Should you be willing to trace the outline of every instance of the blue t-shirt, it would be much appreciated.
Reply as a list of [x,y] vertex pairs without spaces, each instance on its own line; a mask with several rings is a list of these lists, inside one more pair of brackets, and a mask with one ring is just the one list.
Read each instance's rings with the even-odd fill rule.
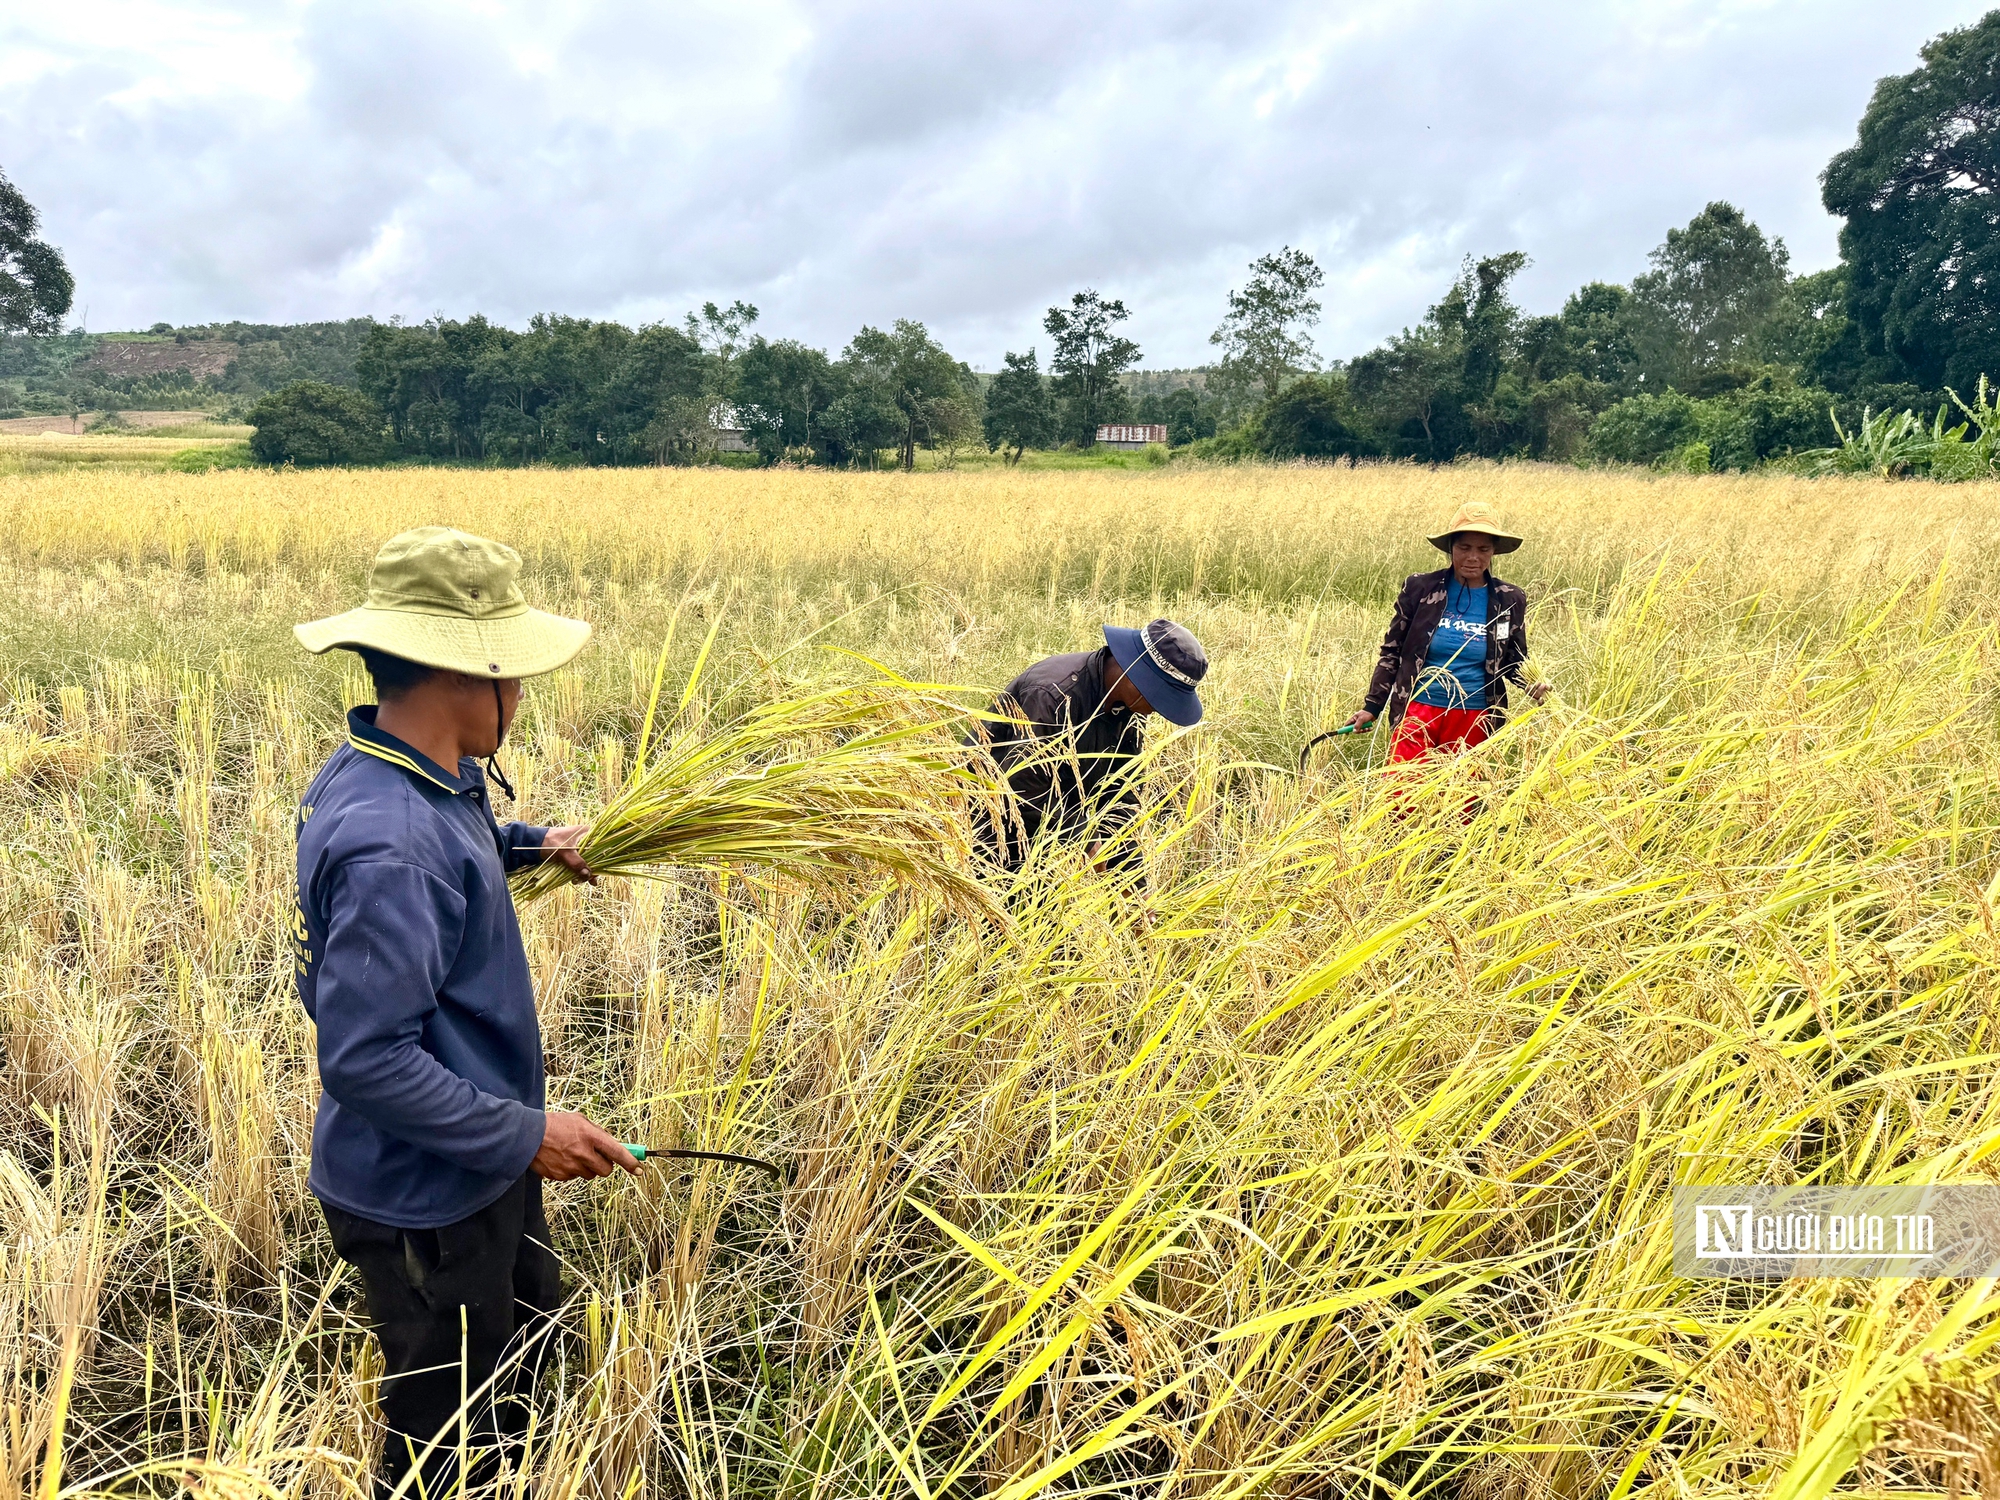
[[1487,648],[1488,588],[1468,588],[1454,580],[1449,583],[1445,610],[1431,639],[1414,700],[1434,707],[1450,709],[1483,709],[1487,706],[1485,687]]

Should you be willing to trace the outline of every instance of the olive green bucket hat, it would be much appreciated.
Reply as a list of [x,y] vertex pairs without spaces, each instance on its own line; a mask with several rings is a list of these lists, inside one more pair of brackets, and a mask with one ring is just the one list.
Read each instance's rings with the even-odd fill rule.
[[1455,535],[1462,532],[1472,532],[1488,536],[1493,540],[1495,554],[1508,553],[1522,546],[1522,538],[1505,530],[1500,524],[1497,512],[1489,503],[1482,501],[1468,501],[1459,506],[1444,531],[1427,539],[1442,552],[1450,553]]
[[507,546],[446,527],[426,526],[399,533],[383,544],[370,567],[365,604],[339,615],[294,626],[294,634],[306,649],[316,655],[337,648],[365,647],[427,666],[493,679],[530,677],[556,670],[575,656],[590,636],[591,625],[528,607],[519,585],[520,555]]

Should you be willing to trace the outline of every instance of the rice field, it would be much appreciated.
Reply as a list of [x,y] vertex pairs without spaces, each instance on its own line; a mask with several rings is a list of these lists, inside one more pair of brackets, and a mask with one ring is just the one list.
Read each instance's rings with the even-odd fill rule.
[[[129,428],[93,430],[90,425],[96,414],[74,418],[25,418],[0,420],[0,478],[44,474],[65,475],[78,468],[97,468],[126,474],[156,471],[164,467],[205,469],[219,466],[219,461],[240,453],[246,456],[251,427],[188,419],[201,414],[132,412]],[[161,417],[182,419],[171,422],[148,420]]]
[[[0,1495],[337,1496],[366,1492],[376,1360],[304,1179],[317,1080],[285,950],[293,803],[367,688],[352,655],[305,658],[288,627],[354,603],[376,542],[414,523],[455,523],[519,547],[532,601],[597,623],[575,667],[532,684],[506,762],[526,819],[581,822],[624,789],[664,637],[675,689],[714,638],[686,723],[717,725],[888,670],[970,706],[1039,654],[1094,645],[1098,625],[1172,614],[1209,646],[1208,722],[1151,744],[1142,892],[1051,857],[1001,927],[889,884],[840,890],[711,871],[548,891],[522,908],[557,1102],[632,1139],[777,1160],[784,1182],[712,1162],[550,1192],[570,1300],[528,1467],[507,1492],[587,1500],[1079,1495],[1572,1497],[2000,1493],[2000,1299],[1989,1281],[1684,1281],[1671,1271],[1671,1184],[1999,1181],[1995,486],[1621,474],[1517,465],[876,475],[776,471],[128,473],[76,468],[0,478]],[[1531,590],[1533,661],[1557,692],[1461,761],[1389,779],[1380,736],[1297,754],[1356,705],[1398,582],[1438,558],[1420,539],[1462,498],[1491,499],[1530,539],[1502,572]]]

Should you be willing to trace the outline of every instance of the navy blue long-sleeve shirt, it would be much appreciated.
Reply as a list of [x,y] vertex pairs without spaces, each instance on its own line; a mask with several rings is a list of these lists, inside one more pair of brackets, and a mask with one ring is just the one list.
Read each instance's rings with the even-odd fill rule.
[[297,821],[298,883],[292,934],[298,995],[315,1023],[322,1094],[316,1113],[309,1186],[321,1200],[363,1218],[402,1228],[440,1228],[487,1207],[527,1170],[544,1137],[544,1057],[528,965],[505,873],[540,858],[545,828],[495,822],[483,773],[475,761],[463,760],[454,774],[375,725],[372,705],[349,713],[349,743],[336,751],[301,800]]

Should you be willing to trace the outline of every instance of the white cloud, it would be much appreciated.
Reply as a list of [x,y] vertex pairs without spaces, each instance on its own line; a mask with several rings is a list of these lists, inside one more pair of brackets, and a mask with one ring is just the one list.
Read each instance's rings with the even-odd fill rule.
[[1790,243],[1802,268],[1833,261],[1835,226],[1818,207],[1816,173],[1849,139],[1877,74],[1908,70],[1923,39],[1980,14],[1964,0],[1906,0],[1891,13],[1857,0],[1688,0],[1496,7],[1421,1],[1216,7],[1175,0],[788,3],[732,0],[667,7],[624,0],[402,0],[24,5],[0,10],[0,163],[39,207],[69,258],[93,326],[480,311],[517,324],[539,309],[634,319],[673,317],[704,298],[743,296],[764,308],[763,328],[837,348],[862,323],[919,317],[975,364],[1041,342],[1040,311],[1086,283],[1126,299],[1149,365],[1201,362],[1225,292],[1252,256],[1287,242],[1312,250],[1328,269],[1322,351],[1349,354],[1421,316],[1466,254],[1526,249],[1523,301],[1547,309],[1583,280],[1629,278],[1667,227],[1726,197]]

